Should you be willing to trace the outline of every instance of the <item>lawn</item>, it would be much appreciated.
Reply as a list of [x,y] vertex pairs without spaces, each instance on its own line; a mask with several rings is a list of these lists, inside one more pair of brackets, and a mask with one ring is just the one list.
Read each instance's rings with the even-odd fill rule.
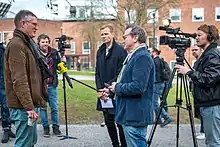
[[95,74],[95,72],[93,71],[77,71],[69,70],[68,73],[68,75],[77,75],[90,76],[94,76]]
[[[95,91],[80,84],[75,82],[73,82],[73,89],[72,89],[67,86],[67,103],[68,123],[71,124],[98,124],[103,121],[102,113],[98,111],[96,111],[96,104],[97,98],[96,91]],[[65,123],[64,110],[64,104],[63,93],[62,82],[59,83],[58,91],[59,105],[60,115],[60,119],[61,123]],[[184,109],[180,109],[180,123],[189,123],[188,111]],[[176,100],[175,99],[175,86],[176,88],[175,84],[172,89],[170,91],[168,97],[168,105],[174,105]],[[171,117],[176,121],[176,117],[177,109],[173,107],[171,108],[170,106],[169,111],[169,113]],[[84,82],[94,87],[95,87],[95,85],[94,81],[82,81]],[[184,100],[183,105],[185,102],[185,98],[182,100]]]

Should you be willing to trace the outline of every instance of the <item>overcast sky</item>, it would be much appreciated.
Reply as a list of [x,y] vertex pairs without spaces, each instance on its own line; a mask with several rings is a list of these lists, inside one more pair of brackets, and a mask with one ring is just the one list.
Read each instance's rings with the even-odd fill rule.
[[[50,17],[54,15],[51,15],[48,8],[47,7],[47,0],[13,0],[16,1],[12,3],[12,8],[11,6],[10,11],[15,12],[13,13],[17,13],[17,12],[22,9],[26,9],[31,11],[35,14],[36,14],[38,18],[43,18],[47,19],[52,18]],[[14,17],[14,15],[10,13],[8,13],[7,17]],[[8,1],[8,0],[0,0],[0,2],[10,3]],[[66,0],[62,0],[64,1]],[[56,17],[55,15],[54,17]]]

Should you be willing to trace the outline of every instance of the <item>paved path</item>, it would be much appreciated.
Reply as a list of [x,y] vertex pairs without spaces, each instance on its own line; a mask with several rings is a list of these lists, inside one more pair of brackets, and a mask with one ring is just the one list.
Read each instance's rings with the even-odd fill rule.
[[[110,140],[107,133],[106,127],[101,127],[98,125],[70,125],[68,126],[69,130],[69,135],[72,136],[79,138],[77,139],[73,139],[59,140],[59,138],[53,135],[49,138],[44,138],[42,134],[43,134],[43,131],[41,126],[39,124],[38,129],[38,134],[39,136],[37,145],[34,147],[112,147],[111,144]],[[175,146],[176,138],[175,140],[176,132],[176,126],[175,124],[173,125],[169,125],[165,128],[163,128],[157,127],[156,133],[154,137],[152,142],[151,147],[175,147],[176,145]],[[179,147],[193,147],[193,146],[190,127],[189,125],[181,125],[180,128],[180,140]],[[12,147],[15,139],[11,139],[10,143],[4,144],[0,143],[0,147]],[[204,142],[204,140],[200,140],[199,142],[198,140],[199,147],[205,147]],[[63,124],[61,127],[61,131],[65,133],[65,127]],[[199,126],[196,126],[196,129],[199,130]],[[148,132],[149,134],[149,130],[151,127],[148,128]],[[2,136],[2,134],[0,134],[0,139]]]

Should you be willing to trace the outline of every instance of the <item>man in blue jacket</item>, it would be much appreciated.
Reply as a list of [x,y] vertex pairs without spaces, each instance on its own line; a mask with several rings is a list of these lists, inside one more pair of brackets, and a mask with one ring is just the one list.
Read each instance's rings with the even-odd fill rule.
[[111,91],[115,92],[116,96],[116,112],[115,117],[116,123],[122,125],[126,139],[127,145],[129,147],[147,147],[146,138],[147,126],[153,123],[153,107],[152,103],[153,95],[153,90],[155,71],[154,63],[150,55],[147,51],[145,44],[146,38],[144,30],[138,26],[134,25],[128,25],[125,32],[123,36],[124,40],[124,47],[128,54],[125,60],[121,71],[118,77],[117,82],[113,82],[111,86],[109,87]]

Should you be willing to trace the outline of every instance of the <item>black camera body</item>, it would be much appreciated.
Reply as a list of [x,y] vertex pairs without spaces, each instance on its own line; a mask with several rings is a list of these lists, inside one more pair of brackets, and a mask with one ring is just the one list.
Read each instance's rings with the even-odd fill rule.
[[70,40],[73,38],[69,37],[65,36],[67,35],[63,35],[60,37],[55,39],[58,39],[58,51],[60,52],[61,56],[63,56],[65,52],[66,47],[67,48],[71,48],[71,45],[65,42],[65,41],[69,39]]
[[[171,48],[173,49],[174,48],[176,49],[181,48],[185,48],[185,49],[191,46],[191,42],[190,37],[195,38],[196,38],[196,34],[184,33],[179,29],[181,28],[172,28],[167,26],[163,27],[165,26],[161,26],[160,25],[159,30],[162,30],[166,31],[167,34],[171,34],[175,36],[174,37],[166,36],[167,35],[160,36],[160,45],[167,45]],[[177,36],[178,35],[180,36]]]

